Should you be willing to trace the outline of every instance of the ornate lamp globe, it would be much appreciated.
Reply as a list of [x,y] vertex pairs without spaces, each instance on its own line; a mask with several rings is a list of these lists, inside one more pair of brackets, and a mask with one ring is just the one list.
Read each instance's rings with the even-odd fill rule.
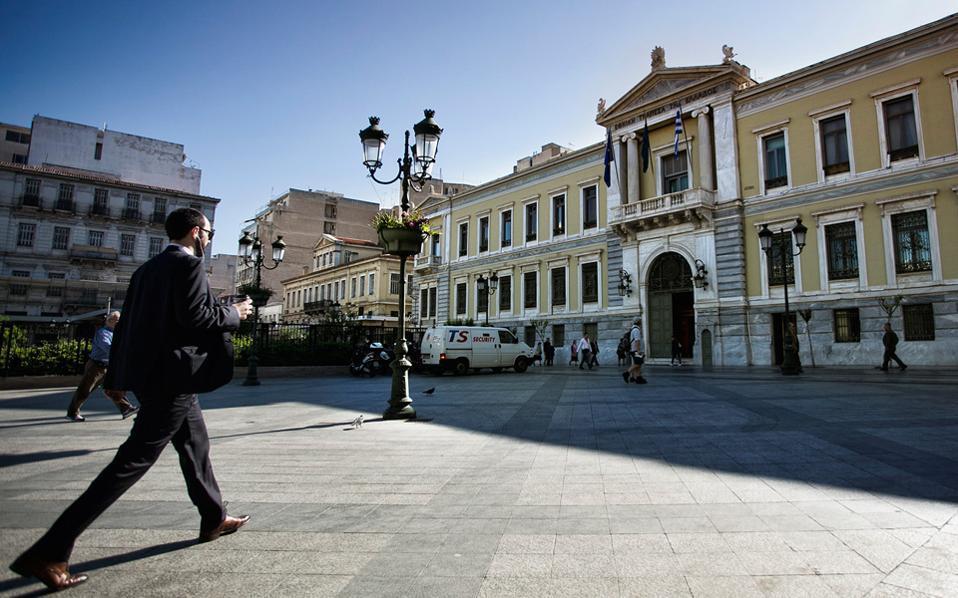
[[364,159],[363,163],[369,170],[374,171],[382,165],[381,158],[388,135],[379,125],[380,121],[379,117],[370,115],[369,120],[370,125],[366,128],[360,131],[359,135],[363,146]]

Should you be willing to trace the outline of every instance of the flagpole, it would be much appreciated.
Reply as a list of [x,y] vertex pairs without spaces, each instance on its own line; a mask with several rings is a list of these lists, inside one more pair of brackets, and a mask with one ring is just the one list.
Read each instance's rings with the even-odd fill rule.
[[[682,130],[686,145],[687,158],[689,174],[689,187],[691,190],[694,181],[692,163],[692,147],[687,135],[687,131],[683,121]],[[680,111],[681,109],[681,103],[680,105]]]

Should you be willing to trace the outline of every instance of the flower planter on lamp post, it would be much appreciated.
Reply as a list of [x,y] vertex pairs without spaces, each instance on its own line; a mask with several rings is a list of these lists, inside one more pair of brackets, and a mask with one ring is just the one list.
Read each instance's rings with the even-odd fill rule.
[[425,118],[414,126],[415,144],[411,146],[409,130],[405,131],[404,150],[403,157],[398,160],[399,171],[395,177],[389,180],[379,180],[375,173],[382,166],[381,157],[388,135],[379,127],[379,117],[369,117],[370,125],[359,133],[364,152],[364,164],[375,182],[386,185],[400,181],[402,191],[399,218],[382,211],[374,218],[373,223],[387,254],[396,255],[400,257],[399,288],[399,337],[396,343],[396,356],[392,364],[393,372],[389,406],[383,414],[383,419],[414,419],[417,415],[408,392],[408,371],[413,366],[407,357],[408,345],[405,336],[405,303],[406,289],[405,270],[408,257],[420,253],[424,236],[430,232],[427,221],[418,214],[410,214],[408,191],[410,186],[420,192],[423,184],[431,178],[430,172],[435,162],[439,140],[442,130],[433,119],[434,111],[427,109],[424,113]]

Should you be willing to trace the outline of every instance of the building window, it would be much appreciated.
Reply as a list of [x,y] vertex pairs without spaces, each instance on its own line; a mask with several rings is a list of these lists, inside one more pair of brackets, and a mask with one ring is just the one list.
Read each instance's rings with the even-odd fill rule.
[[536,203],[530,203],[525,206],[525,235],[526,241],[535,241],[537,238],[537,228],[538,220]]
[[893,214],[891,220],[894,244],[896,273],[902,274],[932,270],[929,234],[926,210],[920,210],[898,214]]
[[27,164],[27,156],[23,154],[18,154],[14,153],[12,156],[12,163],[17,164]]
[[129,219],[138,219],[140,214],[139,212],[140,196],[138,193],[127,193],[124,214],[124,218]]
[[153,257],[157,255],[162,251],[163,245],[163,239],[159,237],[150,237],[148,255],[149,257]]
[[17,245],[21,247],[32,247],[34,242],[36,227],[36,223],[19,223],[17,241]]
[[325,204],[324,209],[324,214],[325,218],[335,219],[337,216],[337,206],[333,204]]
[[424,318],[428,317],[428,306],[429,290],[425,288],[420,290],[420,317]]
[[477,313],[488,313],[488,302],[489,296],[488,291],[486,292],[477,291]]
[[366,277],[364,276],[360,276],[359,279],[359,295],[363,297],[366,293]]
[[52,249],[57,250],[65,250],[68,248],[70,236],[70,228],[68,227],[55,226],[53,234]]
[[153,214],[153,221],[158,223],[161,222],[165,222],[167,206],[167,201],[165,198],[155,197],[153,205],[154,209]]
[[489,239],[490,233],[489,220],[488,216],[479,219],[479,251],[482,252],[488,251],[489,247]]
[[849,309],[838,309],[833,311],[834,325],[834,334],[835,342],[860,342],[860,317],[858,308],[851,308]]
[[512,297],[511,284],[511,276],[500,276],[498,289],[499,303],[499,313],[511,312],[511,301]]
[[429,290],[429,317],[436,317],[437,301],[437,288],[432,286]]
[[552,324],[552,342],[555,347],[560,348],[564,346],[565,342],[564,325],[562,324]]
[[828,280],[855,279],[859,277],[859,268],[857,256],[857,249],[856,226],[854,222],[843,222],[825,226],[825,235],[828,264]]
[[461,257],[467,255],[468,247],[468,222],[462,222],[459,226],[459,240],[458,255]]
[[31,275],[29,271],[21,270],[14,270],[10,273],[12,277],[21,278],[31,278]]
[[598,286],[598,262],[590,262],[582,264],[582,299],[583,303],[594,303],[598,302],[599,293]]
[[890,162],[911,158],[919,157],[919,150],[914,105],[914,97],[911,93],[904,96],[886,101],[882,103],[888,156]]
[[508,247],[512,245],[512,210],[508,210],[501,213],[501,247]]
[[533,326],[524,326],[524,343],[530,346],[530,347],[534,347],[536,343],[536,328]]
[[108,211],[108,190],[105,189],[98,188],[94,190],[94,200],[92,213],[96,215],[107,215]]
[[818,121],[821,137],[822,164],[825,175],[832,175],[849,172],[850,168],[846,121],[845,113]]
[[56,209],[63,210],[71,210],[73,206],[74,190],[74,185],[70,184],[60,183],[59,188]]
[[27,178],[25,184],[24,199],[39,199],[40,193],[40,186],[41,182],[39,179],[35,179]]
[[88,245],[95,247],[102,247],[103,243],[104,235],[103,231],[92,231],[88,231]]
[[457,283],[456,288],[456,315],[462,315],[466,314],[467,300],[467,286],[465,282]]
[[430,251],[430,255],[437,258],[441,257],[441,239],[439,234],[431,234],[430,243],[431,248]]
[[135,240],[135,235],[131,234],[121,234],[120,250],[120,254],[126,256],[134,256]]
[[597,227],[598,219],[597,192],[597,186],[593,185],[582,189],[582,203],[583,225],[583,230]]
[[95,144],[94,160],[101,160],[102,158],[103,143],[99,141]]
[[63,287],[56,284],[52,284],[46,288],[46,297],[63,297]]
[[766,191],[767,190],[788,185],[785,135],[783,131],[762,138],[764,169],[764,183]]
[[904,324],[904,336],[906,341],[931,341],[935,340],[935,336],[934,313],[932,304],[915,304],[913,305],[902,305],[902,312]]
[[9,142],[17,143],[22,144],[29,144],[30,140],[30,134],[26,133],[16,132],[18,131],[7,130],[5,139]]
[[[767,263],[769,274],[769,286],[776,286],[785,284],[786,280],[788,284],[794,284],[794,270],[793,255],[791,243],[791,232],[785,232],[775,233],[772,239],[771,248],[767,257]],[[783,252],[785,257],[785,270],[782,269],[782,258]]]
[[336,223],[334,222],[325,221],[323,225],[324,233],[326,234],[335,235],[335,227]]
[[566,292],[565,288],[566,276],[566,267],[552,268],[550,272],[551,292],[551,303],[553,307],[566,305]]
[[394,295],[398,295],[400,290],[400,277],[398,273],[390,273],[390,283],[389,292]]
[[375,295],[375,273],[370,273],[369,276],[368,287],[369,295]]
[[662,167],[662,186],[664,194],[675,193],[689,188],[687,154],[684,150],[679,152],[677,158],[672,152],[662,157],[661,161]]
[[523,273],[523,287],[524,299],[523,306],[527,309],[535,309],[537,306],[537,272],[533,271]]
[[552,211],[553,229],[552,234],[556,236],[565,234],[566,230],[566,210],[565,193],[552,197]]

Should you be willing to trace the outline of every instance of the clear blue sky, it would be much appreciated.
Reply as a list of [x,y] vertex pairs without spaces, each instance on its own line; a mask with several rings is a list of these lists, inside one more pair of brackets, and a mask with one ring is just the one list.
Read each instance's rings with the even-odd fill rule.
[[[203,170],[202,193],[223,199],[215,220],[219,239],[237,238],[241,223],[274,195],[289,187],[324,189],[390,206],[398,201],[398,187],[375,186],[367,179],[357,134],[370,114],[379,114],[390,137],[385,159],[392,164],[400,154],[402,131],[422,118],[422,108],[435,108],[443,133],[437,165],[445,179],[477,184],[508,173],[517,159],[552,141],[579,149],[604,136],[593,120],[599,96],[612,102],[648,74],[652,46],[663,45],[669,66],[720,63],[722,44],[730,44],[755,77],[762,81],[958,11],[951,0],[757,2],[571,2],[566,0],[491,2],[190,1],[138,2],[130,1],[0,0],[2,75],[0,82],[0,121],[29,125],[34,113],[185,144],[187,155]],[[220,241],[217,252],[235,252],[234,243]]]

